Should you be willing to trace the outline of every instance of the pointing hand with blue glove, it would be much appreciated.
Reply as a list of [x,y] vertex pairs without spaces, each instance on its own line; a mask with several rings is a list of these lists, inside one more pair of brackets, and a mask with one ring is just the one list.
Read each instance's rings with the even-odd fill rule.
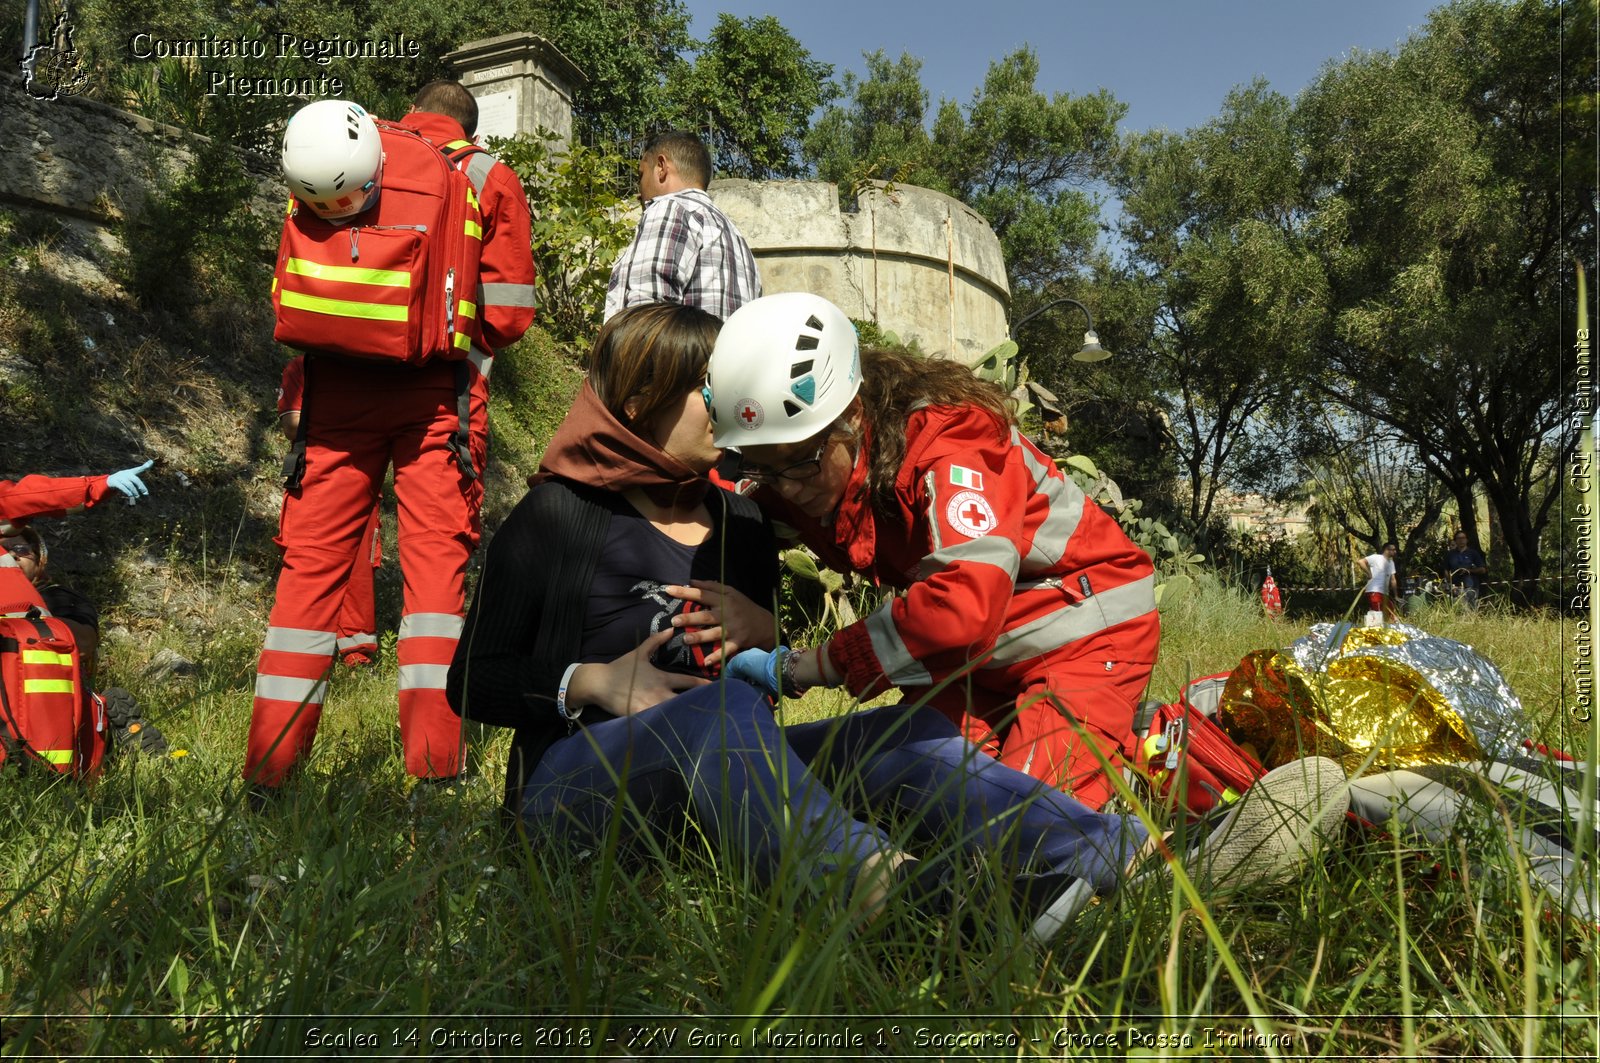
[[148,496],[149,490],[140,478],[140,474],[149,470],[153,465],[153,460],[148,460],[140,466],[123,470],[110,474],[107,478],[107,484],[127,497],[129,505],[135,504],[140,498]]
[[782,662],[788,651],[787,647],[780,645],[771,651],[755,648],[744,650],[734,655],[724,666],[724,676],[741,680],[774,698],[778,697],[782,691]]

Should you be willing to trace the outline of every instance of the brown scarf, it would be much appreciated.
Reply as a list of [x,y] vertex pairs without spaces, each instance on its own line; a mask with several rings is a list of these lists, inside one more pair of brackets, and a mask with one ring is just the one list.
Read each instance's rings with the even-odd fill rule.
[[527,478],[530,487],[554,476],[619,492],[638,486],[657,505],[670,508],[696,505],[704,499],[710,481],[622,424],[604,405],[586,380],[577,398],[550,441],[542,457],[539,472]]

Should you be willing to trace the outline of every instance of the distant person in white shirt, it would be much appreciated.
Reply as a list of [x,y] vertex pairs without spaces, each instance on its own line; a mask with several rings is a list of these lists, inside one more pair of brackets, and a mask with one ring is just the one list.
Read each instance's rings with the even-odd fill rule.
[[1395,557],[1398,551],[1398,543],[1391,541],[1384,544],[1380,552],[1359,559],[1358,564],[1367,572],[1368,578],[1363,590],[1367,600],[1368,608],[1365,619],[1365,626],[1370,627],[1382,626],[1389,601],[1397,592]]
[[662,301],[696,307],[723,321],[745,302],[761,296],[761,285],[755,260],[746,241],[732,221],[713,204],[706,191],[713,173],[709,153],[697,136],[671,130],[657,135],[646,144],[640,160],[640,197],[644,208],[634,239],[614,264],[609,280],[603,318],[607,320],[626,307]]

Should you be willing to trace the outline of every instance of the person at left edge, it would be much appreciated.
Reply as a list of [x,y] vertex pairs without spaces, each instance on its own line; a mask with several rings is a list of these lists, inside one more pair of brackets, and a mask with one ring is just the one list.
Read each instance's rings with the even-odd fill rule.
[[[453,778],[461,769],[460,724],[445,700],[444,679],[461,629],[466,565],[480,538],[481,472],[486,458],[488,377],[495,351],[517,340],[533,321],[533,270],[527,200],[513,172],[467,140],[476,127],[476,103],[463,86],[435,81],[418,92],[412,112],[401,122],[459,160],[476,191],[482,220],[481,282],[469,353],[467,386],[458,391],[457,362],[436,359],[421,367],[350,361],[311,353],[307,363],[303,474],[299,486],[286,492],[279,531],[285,559],[258,669],[244,775],[258,787],[276,787],[310,750],[327,688],[324,677],[336,647],[336,619],[345,584],[388,466],[394,464],[404,605],[398,634],[399,716],[406,772],[420,778]],[[309,207],[314,199],[294,177],[306,154],[336,144],[349,155],[331,168],[366,197],[316,211],[334,224],[351,221],[378,202],[385,176],[378,130],[362,109],[345,103],[324,129],[296,126],[318,103],[299,111],[286,130],[284,164],[294,195]],[[469,426],[470,470],[461,467],[455,443],[464,396]]]
[[[61,517],[71,511],[93,507],[115,490],[132,504],[151,493],[139,476],[149,471],[154,460],[140,465],[103,475],[24,475],[21,480],[0,480],[0,535],[18,540],[17,546],[35,560],[39,568],[25,568],[22,583],[11,583],[12,588],[22,588],[22,597],[52,612],[50,603],[33,587],[45,555],[42,541],[35,532],[30,539],[27,523],[35,517]],[[74,630],[74,636],[93,634],[96,644],[82,647],[88,660],[92,660],[99,637],[99,610],[91,610],[94,620]],[[0,549],[0,568],[22,568],[11,549]]]
[[[0,480],[0,533],[33,562],[23,570],[31,587],[45,568],[45,545],[36,531],[31,533],[26,523],[35,517],[62,517],[71,509],[89,509],[115,490],[127,499],[130,506],[151,493],[139,476],[150,469],[154,461],[147,461],[139,466],[105,475],[26,475],[20,480]],[[86,661],[92,661],[99,644],[99,611],[85,601],[79,617],[70,620]],[[21,567],[10,549],[0,549],[0,566]],[[38,604],[55,613],[50,601],[38,596]]]

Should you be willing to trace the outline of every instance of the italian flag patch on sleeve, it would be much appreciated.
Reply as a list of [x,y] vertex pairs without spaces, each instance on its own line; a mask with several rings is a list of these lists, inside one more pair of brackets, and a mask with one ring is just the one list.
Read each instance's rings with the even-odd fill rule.
[[950,480],[951,484],[977,491],[983,491],[983,478],[980,472],[952,464],[950,468]]

